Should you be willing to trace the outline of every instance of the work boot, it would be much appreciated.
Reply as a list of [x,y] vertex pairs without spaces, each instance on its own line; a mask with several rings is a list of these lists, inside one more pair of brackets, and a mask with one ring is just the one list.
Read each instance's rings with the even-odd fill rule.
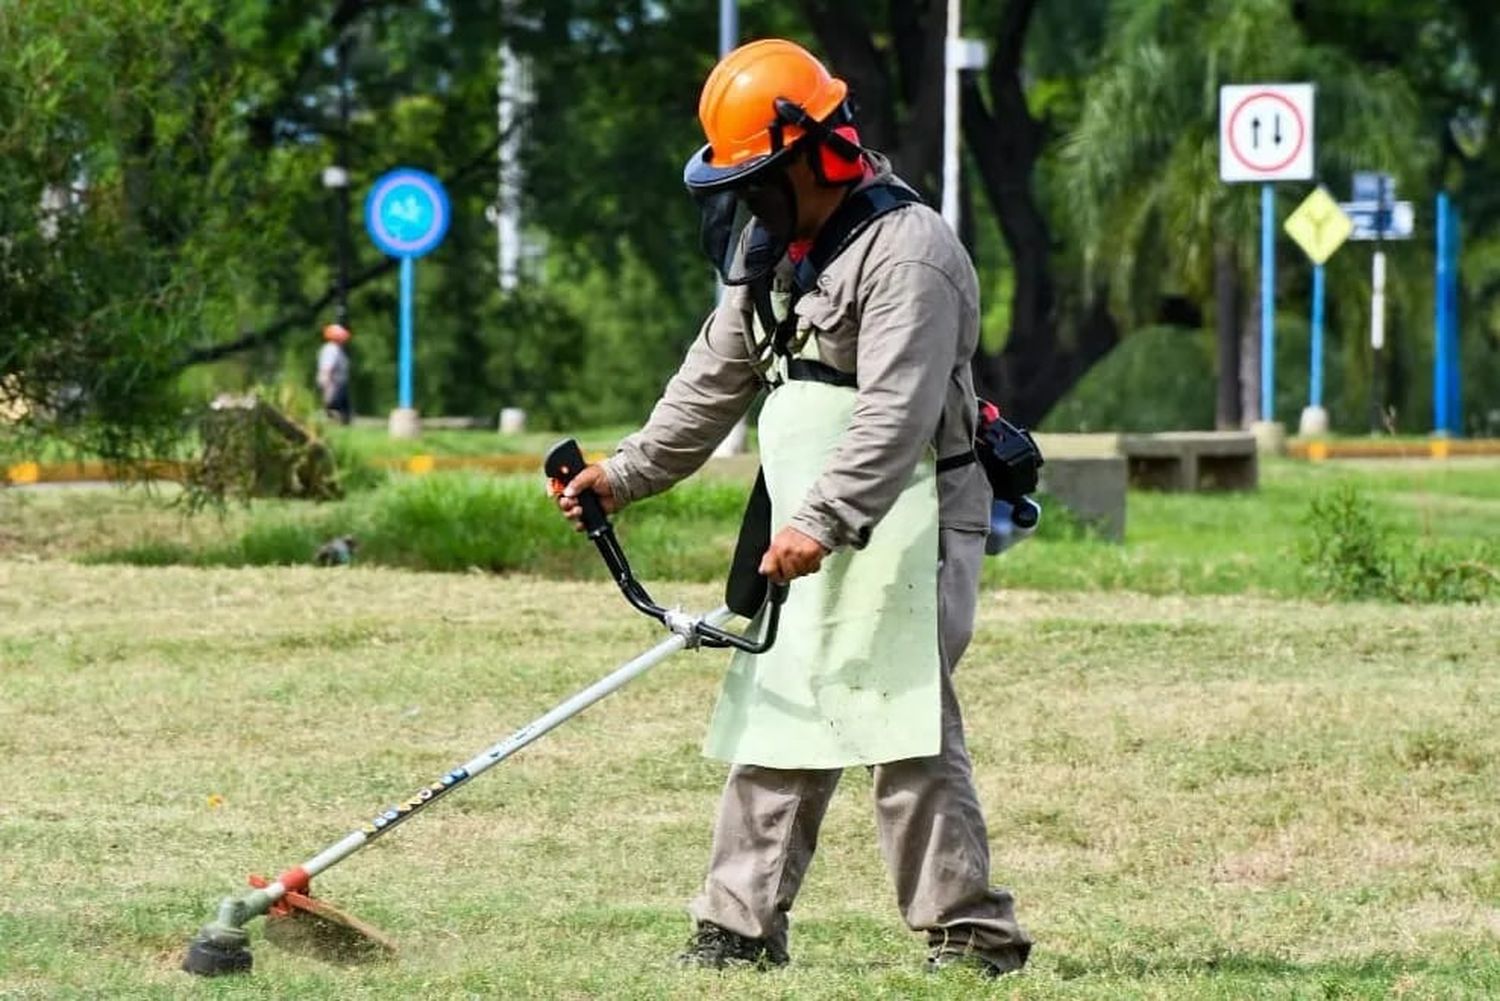
[[716,969],[739,967],[752,967],[762,970],[786,965],[789,961],[784,934],[761,939],[749,938],[707,921],[698,924],[685,952],[678,956],[678,964],[685,967]]
[[928,955],[925,966],[928,973],[937,974],[949,969],[970,969],[987,978],[995,978],[1021,969],[1025,964],[1030,948],[1029,943],[1000,954],[982,954],[974,950],[972,942],[965,940],[939,939],[930,942]]

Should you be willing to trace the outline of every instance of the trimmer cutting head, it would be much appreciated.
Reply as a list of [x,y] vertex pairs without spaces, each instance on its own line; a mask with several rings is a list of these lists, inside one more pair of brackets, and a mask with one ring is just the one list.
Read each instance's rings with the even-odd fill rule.
[[[190,943],[181,966],[184,971],[201,976],[217,976],[249,972],[254,964],[244,924],[257,915],[266,913],[266,938],[287,950],[339,965],[350,965],[394,955],[397,946],[385,933],[322,900],[297,890],[287,890],[273,902],[264,888],[270,884],[264,877],[252,875],[249,881],[254,890],[244,896],[223,901],[218,918],[200,930]],[[306,890],[305,874],[298,883]]]
[[338,965],[351,965],[392,957],[397,946],[384,932],[322,900],[291,891],[281,899],[286,909],[274,911],[268,916],[265,928],[267,940],[281,948]]
[[253,964],[253,956],[246,943],[225,942],[219,941],[219,937],[211,932],[209,926],[204,929],[190,942],[182,964],[183,971],[202,976],[219,976],[237,973],[249,973]]

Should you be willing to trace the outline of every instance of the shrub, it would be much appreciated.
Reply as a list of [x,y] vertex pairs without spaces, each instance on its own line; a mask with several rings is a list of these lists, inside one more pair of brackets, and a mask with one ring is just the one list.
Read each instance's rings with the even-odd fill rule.
[[1320,589],[1329,596],[1348,599],[1388,597],[1392,594],[1395,576],[1390,552],[1388,528],[1379,522],[1368,498],[1352,486],[1341,485],[1329,493],[1313,498],[1306,520],[1312,535],[1303,549],[1303,560]]
[[1500,591],[1500,573],[1469,552],[1464,554],[1419,538],[1398,544],[1390,528],[1379,519],[1368,497],[1347,483],[1311,501],[1307,521],[1312,534],[1303,547],[1303,559],[1318,588],[1327,596],[1344,599],[1383,599],[1417,603],[1481,601]]

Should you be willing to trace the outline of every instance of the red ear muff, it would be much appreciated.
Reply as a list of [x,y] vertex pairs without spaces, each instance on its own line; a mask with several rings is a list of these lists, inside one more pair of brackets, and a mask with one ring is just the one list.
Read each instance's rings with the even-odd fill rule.
[[[829,131],[847,142],[823,142],[818,144],[819,166],[824,179],[831,184],[841,184],[859,180],[864,176],[865,169],[864,158],[860,150],[860,141],[857,129],[852,124],[842,124]],[[852,147],[853,157],[846,156]]]

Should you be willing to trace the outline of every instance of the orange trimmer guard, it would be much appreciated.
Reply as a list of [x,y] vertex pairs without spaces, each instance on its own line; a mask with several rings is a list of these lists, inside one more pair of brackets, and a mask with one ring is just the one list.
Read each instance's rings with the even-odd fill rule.
[[[351,965],[392,957],[396,951],[396,943],[383,931],[308,893],[288,890],[268,913],[265,928],[266,938],[279,948],[340,965]],[[249,884],[260,889],[269,884],[264,877],[252,875]]]

